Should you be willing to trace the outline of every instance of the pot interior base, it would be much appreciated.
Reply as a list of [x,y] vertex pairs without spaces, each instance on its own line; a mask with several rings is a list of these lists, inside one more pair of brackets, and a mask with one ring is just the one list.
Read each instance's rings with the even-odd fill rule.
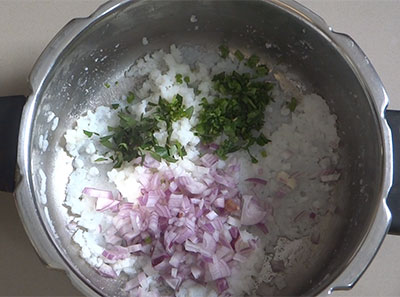
[[[67,170],[60,172],[57,168],[72,168],[63,152],[55,148],[65,145],[64,134],[78,117],[88,110],[109,103],[110,96],[118,97],[130,90],[130,82],[125,77],[125,72],[137,59],[147,53],[162,48],[167,50],[171,44],[184,45],[199,45],[206,48],[216,48],[223,43],[239,48],[245,53],[256,53],[266,61],[279,61],[295,73],[307,88],[306,92],[314,92],[325,98],[330,108],[337,116],[337,127],[341,138],[340,155],[341,180],[335,191],[339,207],[335,218],[325,222],[325,242],[319,245],[301,242],[294,243],[307,248],[297,250],[298,264],[288,274],[287,288],[280,290],[265,287],[260,294],[289,295],[307,295],[319,293],[341,273],[358,249],[373,220],[377,208],[381,171],[381,137],[371,101],[351,66],[329,38],[312,22],[284,5],[275,2],[251,1],[190,2],[186,1],[136,1],[135,3],[122,5],[113,12],[101,17],[72,41],[55,63],[43,86],[38,98],[30,151],[32,168],[41,167],[47,177],[46,189],[48,213],[51,224],[45,220],[46,227],[60,253],[73,271],[87,284],[103,294],[113,296],[122,294],[120,281],[102,279],[78,256],[78,247],[71,245],[70,236],[65,227],[67,214],[62,205],[68,174]],[[45,115],[51,109],[59,118],[58,129],[50,131]],[[49,146],[45,153],[37,146],[41,135],[47,135]],[[40,176],[34,175],[33,182],[36,187],[36,197],[40,197]],[[103,87],[105,81],[120,81],[119,85],[111,90]],[[197,15],[198,23],[189,22],[192,15]],[[151,42],[145,46],[141,43],[143,36]],[[44,208],[37,203],[42,216],[46,216]],[[272,48],[266,48],[265,44],[272,44]]]

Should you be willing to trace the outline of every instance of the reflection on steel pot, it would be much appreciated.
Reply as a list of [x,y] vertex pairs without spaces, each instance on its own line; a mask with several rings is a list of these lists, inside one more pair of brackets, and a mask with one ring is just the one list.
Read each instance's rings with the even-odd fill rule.
[[[332,225],[330,240],[319,246],[313,264],[294,276],[290,286],[277,294],[286,295],[325,295],[336,289],[350,288],[360,276],[376,253],[390,225],[391,216],[385,201],[392,182],[392,138],[384,117],[388,100],[380,79],[361,50],[348,36],[332,32],[320,18],[296,2],[287,0],[223,1],[122,1],[109,1],[88,18],[73,20],[56,36],[40,57],[32,72],[30,79],[33,90],[24,108],[20,130],[18,154],[18,181],[16,194],[19,211],[28,233],[38,253],[50,267],[64,270],[77,288],[87,295],[119,296],[123,294],[120,281],[103,279],[78,256],[78,248],[70,244],[70,236],[65,227],[65,211],[61,208],[67,176],[60,168],[63,161],[60,151],[54,148],[63,144],[63,135],[77,117],[87,110],[107,102],[107,94],[102,86],[104,81],[117,81],[137,58],[157,49],[168,48],[171,43],[196,45],[209,44],[219,46],[223,41],[266,57],[265,43],[273,45],[268,54],[286,64],[306,82],[308,89],[325,97],[330,108],[338,117],[338,129],[341,137],[342,179],[336,194],[345,206],[337,212],[344,224]],[[58,128],[52,131],[45,115],[50,109],[59,117]],[[116,97],[126,91],[121,86],[112,89]],[[193,14],[197,17],[197,31],[189,20]],[[146,47],[141,44],[144,36],[151,41]],[[49,147],[44,153],[39,147],[38,142]],[[40,201],[45,192],[48,201]]]

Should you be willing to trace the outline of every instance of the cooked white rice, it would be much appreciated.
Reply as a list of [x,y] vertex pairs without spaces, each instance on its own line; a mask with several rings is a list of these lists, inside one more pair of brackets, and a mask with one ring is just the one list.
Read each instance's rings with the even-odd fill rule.
[[[335,205],[331,196],[334,184],[327,181],[337,181],[338,175],[335,171],[339,157],[336,151],[339,141],[335,125],[336,117],[331,113],[323,98],[315,94],[301,94],[296,87],[298,105],[294,112],[289,111],[286,104],[294,94],[293,88],[285,86],[289,81],[283,81],[272,90],[275,101],[266,108],[263,132],[272,141],[263,148],[257,147],[252,148],[254,154],[259,156],[262,149],[268,153],[265,158],[260,157],[257,164],[252,164],[246,151],[231,154],[227,162],[234,158],[239,159],[241,166],[239,186],[242,194],[252,194],[255,190],[258,196],[263,198],[264,207],[270,211],[267,220],[268,235],[264,235],[254,227],[242,232],[242,236],[260,237],[261,244],[248,260],[232,271],[232,275],[228,280],[230,293],[234,296],[254,295],[259,285],[264,284],[283,289],[286,285],[284,275],[271,269],[270,260],[282,260],[285,266],[295,265],[290,255],[281,255],[278,244],[289,246],[293,243],[314,241],[319,238],[319,227],[324,218],[332,215]],[[95,162],[108,151],[94,137],[88,138],[82,130],[95,132],[101,135],[108,135],[107,126],[118,126],[117,111],[107,106],[101,106],[88,112],[78,119],[74,128],[65,133],[66,144],[65,149],[73,159],[74,170],[70,176],[66,191],[65,205],[71,212],[69,225],[75,226],[72,230],[72,241],[80,246],[82,258],[95,268],[103,263],[102,253],[106,244],[101,230],[106,230],[112,223],[112,214],[96,211],[93,197],[82,197],[82,189],[90,187],[119,191],[128,202],[135,202],[140,193],[139,177],[143,174],[143,167],[125,163],[118,169],[113,169],[110,161]],[[183,96],[185,106],[195,106],[192,119],[183,118],[173,124],[172,140],[176,140],[186,147],[187,155],[184,159],[169,165],[174,171],[196,176],[197,169],[195,163],[199,157],[198,145],[201,140],[190,130],[198,123],[199,101],[202,96],[211,101],[215,94],[211,80],[212,76],[222,71],[229,72],[235,70],[240,73],[249,71],[243,63],[239,64],[233,59],[221,59],[217,52],[207,52],[198,48],[176,48],[173,44],[169,53],[159,50],[140,59],[126,72],[132,79],[141,83],[135,87],[136,101],[127,108],[138,118],[145,113],[148,102],[157,103],[159,96],[169,100],[178,93]],[[150,263],[148,258],[133,256],[111,265],[118,275],[123,274],[133,277]],[[180,297],[187,296],[218,296],[213,288],[203,286],[187,280],[175,294]],[[193,87],[176,83],[175,77],[177,73],[190,77],[191,86],[195,86],[202,92],[196,97]],[[269,182],[266,186],[254,186],[245,179],[259,176]],[[165,127],[160,126],[161,130],[154,135],[162,146],[168,137]],[[150,278],[149,288],[159,287],[155,276]],[[281,194],[282,180],[286,180],[285,192]],[[120,104],[124,106],[126,101],[121,97]],[[220,161],[219,166],[223,167],[226,162]],[[310,219],[309,214],[315,214],[315,218]],[[274,75],[270,75],[271,81],[275,81]],[[169,166],[163,161],[160,166]]]

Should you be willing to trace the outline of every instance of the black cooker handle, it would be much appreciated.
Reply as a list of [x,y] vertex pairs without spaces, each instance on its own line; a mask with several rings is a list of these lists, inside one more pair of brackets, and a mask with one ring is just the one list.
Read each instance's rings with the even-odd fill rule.
[[10,96],[8,97],[0,97],[0,191],[13,192],[15,185],[15,173],[17,157],[17,147],[20,122],[23,107],[26,101],[26,96]]
[[393,161],[394,165],[393,172],[393,184],[388,197],[387,202],[392,214],[392,223],[390,228],[389,233],[393,234],[400,235],[400,111],[394,110],[386,110],[386,118],[390,127],[392,132],[393,142]]

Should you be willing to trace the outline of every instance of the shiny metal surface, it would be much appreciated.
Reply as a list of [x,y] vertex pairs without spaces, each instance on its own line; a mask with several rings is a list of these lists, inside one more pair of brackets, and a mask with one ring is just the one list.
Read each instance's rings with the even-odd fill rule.
[[[345,220],[346,224],[331,227],[332,240],[329,245],[321,246],[319,256],[305,275],[306,280],[301,280],[281,295],[325,295],[334,289],[351,287],[374,256],[386,232],[391,217],[385,203],[392,176],[391,134],[384,119],[387,97],[381,82],[365,56],[349,37],[331,32],[323,20],[302,6],[292,1],[109,1],[88,18],[73,20],[55,38],[40,57],[31,74],[32,93],[24,110],[20,134],[18,157],[21,179],[16,193],[19,211],[29,235],[42,259],[52,267],[65,270],[79,289],[87,295],[101,294],[110,295],[121,295],[120,282],[101,279],[77,254],[77,248],[70,244],[69,236],[65,229],[65,212],[61,206],[66,177],[58,171],[63,161],[56,147],[64,145],[62,135],[72,124],[72,120],[87,110],[102,104],[110,96],[118,96],[130,88],[128,83],[121,83],[119,87],[109,90],[102,87],[105,81],[124,81],[124,72],[139,57],[158,48],[167,48],[171,43],[199,45],[214,47],[224,42],[237,46],[245,52],[256,52],[262,57],[278,58],[293,69],[307,83],[309,91],[316,92],[326,98],[330,108],[338,115],[338,127],[342,140],[341,147],[343,180],[337,191],[337,197],[346,206],[338,210],[338,216]],[[51,109],[60,119],[58,128],[49,134],[49,149],[43,153],[38,146],[38,138],[50,129],[44,114]],[[39,167],[47,174],[47,205],[41,205],[39,197]],[[149,46],[142,46],[141,39],[145,36],[150,40]],[[276,48],[267,52],[265,43],[275,44]],[[189,20],[194,13],[199,22],[193,25]],[[44,208],[48,209],[50,223],[46,216]]]

